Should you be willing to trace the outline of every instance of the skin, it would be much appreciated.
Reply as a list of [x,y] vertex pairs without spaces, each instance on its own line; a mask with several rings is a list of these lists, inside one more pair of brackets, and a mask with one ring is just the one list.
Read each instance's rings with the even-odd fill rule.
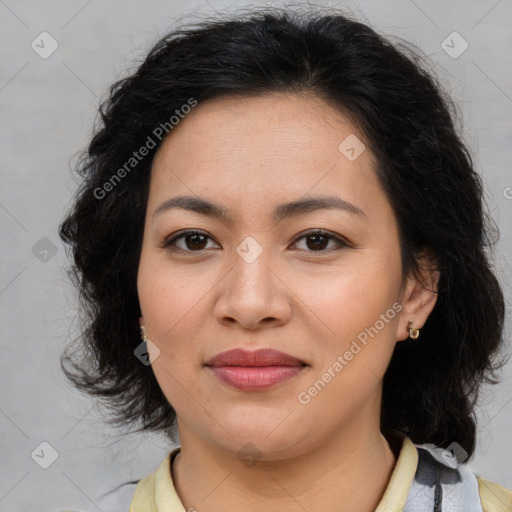
[[[176,411],[182,449],[172,467],[173,482],[186,510],[192,507],[202,512],[233,510],[256,511],[373,511],[384,493],[397,459],[379,428],[382,381],[396,342],[407,339],[409,323],[421,329],[434,306],[437,295],[430,290],[439,277],[432,271],[419,279],[402,274],[397,224],[392,208],[376,178],[374,156],[368,148],[352,162],[337,147],[351,133],[364,142],[365,138],[346,114],[308,93],[271,93],[256,97],[215,99],[199,104],[166,137],[153,162],[138,280],[141,320],[148,337],[161,352],[151,365],[163,392]],[[272,389],[256,392],[239,391],[219,381],[204,364],[215,354],[234,348],[276,348],[305,362],[308,366],[292,379]],[[402,308],[307,405],[298,402],[298,393],[308,390],[366,328],[371,326],[397,302]],[[363,210],[364,216],[338,209],[320,209],[274,222],[270,214],[276,204],[318,195],[335,195]],[[232,217],[231,223],[180,208],[153,215],[162,202],[182,194],[202,197],[226,207]],[[322,228],[351,245],[340,247],[330,238],[318,249],[302,232]],[[235,250],[249,235],[262,247],[262,253],[249,264]],[[162,244],[183,229],[198,229],[210,238],[203,240],[180,238],[173,247],[162,248]],[[252,464],[242,462],[237,453],[249,442],[258,451]]]

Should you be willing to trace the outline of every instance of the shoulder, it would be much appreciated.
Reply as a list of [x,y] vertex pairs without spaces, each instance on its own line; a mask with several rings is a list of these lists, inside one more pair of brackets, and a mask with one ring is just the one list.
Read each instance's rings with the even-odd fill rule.
[[485,479],[477,475],[478,487],[482,505],[484,512],[512,512],[512,491],[494,482]]

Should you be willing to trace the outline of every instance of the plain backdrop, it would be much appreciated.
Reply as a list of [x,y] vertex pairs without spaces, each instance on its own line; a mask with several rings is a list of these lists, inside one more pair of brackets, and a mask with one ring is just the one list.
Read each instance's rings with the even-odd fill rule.
[[[104,97],[109,85],[135,67],[159,36],[182,21],[205,19],[216,13],[232,12],[239,6],[284,4],[207,0],[183,1],[155,0],[148,2],[129,0],[49,0],[42,2],[23,0],[0,0],[0,37],[1,173],[0,222],[2,238],[0,279],[1,325],[0,421],[1,429],[0,512],[51,511],[65,509],[102,510],[95,504],[103,493],[130,479],[139,479],[154,471],[170,448],[162,436],[124,433],[106,425],[96,404],[70,387],[59,367],[59,352],[76,334],[77,297],[66,276],[67,258],[56,231],[70,203],[77,182],[72,170],[75,155],[88,141],[100,99]],[[419,47],[429,58],[442,83],[448,88],[461,110],[464,135],[484,181],[489,208],[502,234],[496,249],[496,267],[507,298],[507,352],[511,354],[510,335],[511,331],[512,179],[512,70],[510,52],[512,45],[512,2],[508,0],[449,1],[443,0],[388,0],[380,1],[342,1],[318,4],[344,8],[385,35],[399,36]],[[484,476],[512,489],[512,361],[501,373],[502,384],[484,389],[478,414],[479,428],[477,452],[469,465]]]

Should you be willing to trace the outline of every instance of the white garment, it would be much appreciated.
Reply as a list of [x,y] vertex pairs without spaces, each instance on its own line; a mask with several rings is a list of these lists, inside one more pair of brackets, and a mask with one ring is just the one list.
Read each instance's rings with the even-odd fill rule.
[[469,467],[459,463],[455,457],[451,456],[448,451],[431,444],[416,444],[418,451],[418,464],[413,482],[410,488],[405,507],[403,512],[483,512],[480,497],[477,476]]

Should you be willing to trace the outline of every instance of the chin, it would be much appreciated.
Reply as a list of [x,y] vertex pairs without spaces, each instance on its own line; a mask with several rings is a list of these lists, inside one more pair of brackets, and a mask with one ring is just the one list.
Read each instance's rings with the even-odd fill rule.
[[278,421],[272,422],[259,420],[259,422],[238,422],[235,424],[225,424],[226,429],[232,434],[231,436],[222,429],[222,439],[215,441],[224,448],[238,454],[239,450],[243,452],[242,457],[246,451],[249,458],[251,455],[251,451],[255,451],[255,456],[259,456],[267,460],[278,460],[282,458],[295,455],[302,444],[301,441],[308,438],[306,432],[302,432],[294,426],[282,424],[283,416]]

